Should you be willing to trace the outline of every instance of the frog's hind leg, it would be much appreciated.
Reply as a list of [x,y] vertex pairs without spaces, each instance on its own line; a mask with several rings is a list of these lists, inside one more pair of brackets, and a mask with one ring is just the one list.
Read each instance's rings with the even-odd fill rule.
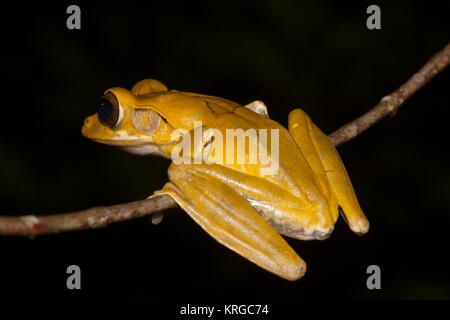
[[294,109],[289,116],[289,132],[297,143],[315,172],[320,170],[313,165],[317,163],[317,158],[321,162],[322,166],[332,191],[335,195],[339,205],[345,216],[350,229],[357,234],[363,234],[367,232],[369,228],[369,222],[361,209],[349,177],[337,151],[332,143],[329,139],[311,120],[307,114],[300,109]]
[[228,185],[204,175],[195,168],[196,165],[172,164],[169,169],[170,182],[166,184],[162,190],[155,192],[155,196],[159,194],[166,194],[172,197],[203,229],[220,243],[263,268],[283,278],[290,280],[296,280],[303,276],[306,270],[306,264],[287,243],[257,212],[245,199]]

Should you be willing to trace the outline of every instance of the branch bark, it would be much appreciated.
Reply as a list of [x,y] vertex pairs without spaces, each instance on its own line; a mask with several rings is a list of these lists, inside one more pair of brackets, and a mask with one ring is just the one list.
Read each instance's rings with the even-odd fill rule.
[[[154,198],[110,206],[96,207],[76,212],[42,216],[29,215],[20,217],[0,216],[0,235],[26,236],[31,237],[38,235],[53,234],[64,232],[104,227],[110,224],[138,217],[154,214],[166,209],[177,207],[176,203],[168,196],[162,195]],[[447,66],[450,59],[450,42],[441,51],[436,54],[416,73],[405,83],[392,93],[382,98],[379,104],[362,116],[347,124],[329,135],[329,137],[336,147],[354,138],[380,120],[389,115],[394,115],[399,108],[407,99]]]
[[30,237],[47,234],[53,234],[70,231],[89,229],[104,227],[110,224],[148,215],[156,213],[166,209],[177,207],[177,204],[168,196],[162,195],[154,198],[110,206],[96,207],[76,212],[42,216],[30,215],[16,217],[0,216],[0,235],[28,236]]
[[400,107],[407,99],[428,82],[437,74],[443,70],[448,65],[450,57],[450,42],[442,50],[429,59],[427,63],[405,83],[392,93],[382,98],[379,104],[362,116],[347,124],[329,135],[329,136],[336,147],[354,138],[380,120],[389,115],[394,115]]

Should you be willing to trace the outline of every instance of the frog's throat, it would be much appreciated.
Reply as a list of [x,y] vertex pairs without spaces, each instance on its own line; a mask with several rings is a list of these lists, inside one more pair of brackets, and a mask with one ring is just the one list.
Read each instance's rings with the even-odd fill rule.
[[133,154],[151,156],[160,156],[165,158],[170,159],[170,155],[165,152],[163,152],[159,146],[152,144],[144,144],[140,145],[130,145],[118,146],[125,151]]
[[160,156],[169,159],[171,158],[171,151],[173,147],[177,140],[170,141],[161,145],[159,145],[152,143],[147,140],[140,140],[132,141],[135,143],[130,143],[130,141],[125,140],[121,140],[113,139],[115,140],[103,139],[92,139],[96,142],[117,147],[125,151],[130,153],[139,155]]

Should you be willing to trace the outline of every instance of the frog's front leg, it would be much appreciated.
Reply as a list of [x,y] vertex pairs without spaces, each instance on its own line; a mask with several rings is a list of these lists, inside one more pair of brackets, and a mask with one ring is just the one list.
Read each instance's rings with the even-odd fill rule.
[[267,118],[269,118],[269,117],[266,105],[261,101],[260,100],[256,100],[252,102],[246,105],[245,104],[245,108],[249,109]]
[[338,205],[343,209],[339,211],[344,213],[347,222],[351,230],[358,234],[363,234],[367,232],[369,228],[369,222],[361,209],[349,177],[337,151],[329,139],[311,120],[307,114],[300,109],[294,109],[289,116],[289,131],[292,136],[303,152],[306,159],[317,176],[325,183],[325,178],[328,182],[332,191],[336,197]]
[[287,243],[257,212],[242,196],[224,182],[205,175],[199,170],[197,166],[217,166],[204,164],[200,165],[176,164],[172,163],[169,169],[169,177],[171,182],[167,183],[162,190],[155,192],[155,195],[164,194],[171,196],[205,231],[222,244],[263,268],[289,280],[296,280],[303,276],[306,270],[306,264]]

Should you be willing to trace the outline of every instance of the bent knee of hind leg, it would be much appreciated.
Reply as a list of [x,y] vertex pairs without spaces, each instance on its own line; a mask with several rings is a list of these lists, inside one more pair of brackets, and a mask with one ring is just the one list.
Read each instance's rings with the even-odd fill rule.
[[324,199],[318,203],[315,207],[315,212],[318,218],[318,223],[313,234],[314,238],[317,240],[323,240],[328,238],[331,234],[334,229],[335,220],[333,215],[329,204],[327,200]]

